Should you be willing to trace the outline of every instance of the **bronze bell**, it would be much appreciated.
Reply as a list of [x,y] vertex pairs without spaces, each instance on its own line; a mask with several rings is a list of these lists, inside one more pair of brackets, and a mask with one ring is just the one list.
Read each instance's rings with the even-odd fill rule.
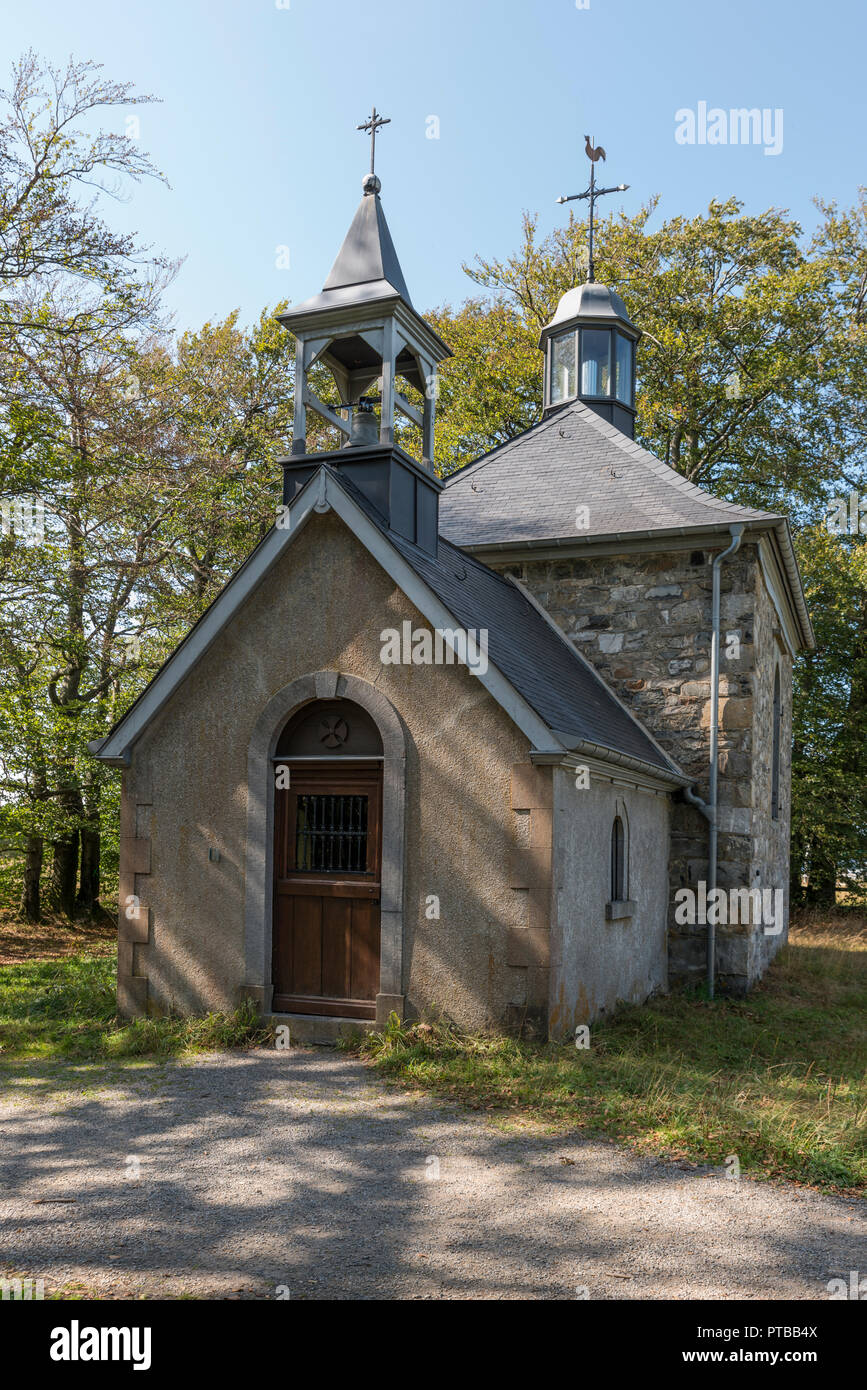
[[353,412],[350,428],[350,434],[348,447],[361,447],[379,444],[379,422],[374,410],[374,401],[362,398],[358,403]]

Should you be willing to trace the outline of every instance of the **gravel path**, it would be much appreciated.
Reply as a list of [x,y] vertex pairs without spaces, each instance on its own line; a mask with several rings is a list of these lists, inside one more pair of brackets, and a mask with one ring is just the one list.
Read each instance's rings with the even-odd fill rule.
[[340,1054],[315,1049],[221,1054],[163,1067],[149,1063],[108,1077],[105,1069],[72,1067],[49,1074],[24,1070],[0,1091],[0,1267],[56,1284],[78,1283],[103,1292],[277,1298],[350,1299],[517,1299],[622,1298],[828,1298],[827,1280],[867,1269],[864,1204],[791,1187],[729,1180],[719,1173],[640,1159],[608,1143],[532,1132],[507,1133],[448,1104],[383,1086],[368,1066]]

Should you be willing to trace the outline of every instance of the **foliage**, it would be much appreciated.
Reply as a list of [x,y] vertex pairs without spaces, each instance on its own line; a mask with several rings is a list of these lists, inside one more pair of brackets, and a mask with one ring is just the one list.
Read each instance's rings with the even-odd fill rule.
[[65,69],[42,63],[31,50],[12,68],[12,87],[0,94],[5,109],[0,120],[0,344],[8,331],[41,327],[38,318],[19,297],[23,286],[42,279],[75,279],[98,284],[109,293],[122,293],[131,268],[143,257],[133,238],[112,231],[99,214],[95,190],[109,198],[119,196],[124,180],[140,181],[143,177],[162,177],[133,137],[93,129],[93,116],[153,101],[153,97],[135,93],[130,84],[102,80],[99,63],[69,61]]
[[837,885],[845,889],[851,901],[867,899],[865,852],[867,844],[867,549],[862,539],[830,535],[824,526],[804,527],[797,540],[807,599],[816,632],[817,650],[801,654],[796,663],[796,694],[793,716],[792,896],[814,902],[831,902]]

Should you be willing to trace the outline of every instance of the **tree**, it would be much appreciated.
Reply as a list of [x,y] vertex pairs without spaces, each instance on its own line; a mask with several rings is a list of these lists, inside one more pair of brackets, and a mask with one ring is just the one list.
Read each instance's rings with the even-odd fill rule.
[[[63,324],[25,320],[19,297],[27,283],[48,276],[94,281],[115,295],[122,293],[132,267],[144,259],[133,238],[112,232],[97,213],[98,195],[116,196],[123,178],[162,177],[131,136],[86,129],[93,114],[120,106],[124,108],[153,101],[153,97],[136,94],[129,83],[107,82],[100,77],[101,64],[69,61],[64,70],[41,62],[31,50],[12,68],[12,88],[0,94],[6,109],[0,116],[0,338],[21,327],[62,332]],[[113,186],[101,181],[108,177],[114,180]],[[82,206],[82,194],[90,200]]]
[[817,650],[801,654],[796,663],[796,690],[793,713],[792,854],[791,899],[825,907],[835,904],[838,885],[844,884],[850,893],[863,897],[867,891],[867,679],[867,547],[862,536],[837,536],[821,524],[803,529],[798,538],[799,557],[805,577],[805,589],[817,637]]
[[[51,905],[68,915],[98,910],[102,801],[111,773],[87,755],[87,742],[103,735],[273,522],[280,493],[277,459],[288,427],[292,400],[292,340],[267,312],[249,333],[238,328],[237,315],[182,338],[176,352],[159,327],[160,280],[139,279],[116,297],[49,293],[40,306],[30,302],[7,351],[6,395],[0,394],[0,418],[5,419],[5,486],[36,498],[45,513],[45,537],[37,547],[13,532],[1,540],[9,558],[1,585],[0,666],[6,676],[0,733],[3,785],[18,807],[18,823],[28,851],[26,914],[38,917],[39,857],[44,836],[52,843]],[[44,332],[57,322],[65,331]]]
[[867,200],[862,188],[857,205],[841,211],[835,204],[819,204],[824,219],[814,238],[813,251],[824,258],[834,278],[829,327],[822,346],[816,383],[816,417],[828,455],[836,459],[836,477],[825,498],[826,517],[818,524],[804,526],[797,541],[819,648],[800,659],[797,672],[793,749],[793,895],[820,906],[833,905],[840,882],[855,896],[867,896],[867,535]]
[[514,307],[502,302],[487,304],[481,299],[469,299],[456,311],[446,306],[427,316],[435,331],[448,343],[454,353],[440,373],[437,404],[436,465],[445,474],[530,428],[538,420],[541,407],[541,377],[537,338]]
[[[19,326],[7,338],[0,395],[0,417],[4,422],[2,468],[4,490],[37,500],[45,529],[36,546],[12,532],[3,542],[11,553],[3,581],[2,649],[13,672],[13,701],[6,722],[26,743],[25,731],[33,735],[39,778],[24,786],[30,798],[52,805],[53,867],[51,893],[53,905],[71,916],[75,904],[80,850],[82,867],[77,901],[90,913],[98,900],[99,822],[99,767],[82,768],[88,707],[104,708],[117,673],[116,629],[143,567],[154,561],[151,518],[132,536],[142,500],[136,508],[137,454],[126,390],[133,335],[153,328],[162,282],[137,280],[112,296],[99,291],[73,297],[67,284],[31,284],[17,300]],[[15,775],[6,778],[6,791],[22,792]],[[150,438],[148,469],[159,455]],[[29,916],[37,909],[33,900],[26,905]]]
[[[830,327],[832,271],[825,259],[802,248],[800,226],[776,209],[748,217],[735,198],[712,202],[705,216],[669,219],[656,232],[650,229],[655,200],[632,217],[611,217],[599,223],[595,252],[598,278],[621,294],[643,336],[639,345],[636,436],[650,449],[697,484],[724,495],[734,487],[742,501],[767,507],[779,498],[782,485],[816,501],[835,472],[836,461],[816,433],[816,402],[809,389],[817,374],[820,348]],[[483,362],[486,342],[496,351],[504,308],[511,307],[521,324],[522,419],[529,414],[530,361],[536,360],[534,400],[541,407],[541,357],[535,349],[540,329],[552,318],[560,296],[584,278],[586,226],[571,216],[568,224],[537,244],[535,219],[525,215],[521,249],[506,261],[477,259],[465,269],[475,283],[492,292],[488,323],[482,334],[477,300],[473,302],[477,328],[473,346]],[[455,432],[465,420],[472,428],[471,380],[445,398],[446,429]],[[485,446],[500,442],[505,412],[493,411]],[[462,377],[466,363],[446,363],[443,377]]]

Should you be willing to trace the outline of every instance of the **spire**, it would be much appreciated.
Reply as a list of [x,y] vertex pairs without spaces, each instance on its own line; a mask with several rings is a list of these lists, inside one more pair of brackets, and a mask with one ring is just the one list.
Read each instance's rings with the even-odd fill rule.
[[366,175],[364,182],[364,194],[336,259],[323,288],[323,293],[359,285],[376,285],[382,292],[376,294],[376,298],[397,294],[411,307],[411,299],[397,256],[379,196],[380,181],[376,175]]

